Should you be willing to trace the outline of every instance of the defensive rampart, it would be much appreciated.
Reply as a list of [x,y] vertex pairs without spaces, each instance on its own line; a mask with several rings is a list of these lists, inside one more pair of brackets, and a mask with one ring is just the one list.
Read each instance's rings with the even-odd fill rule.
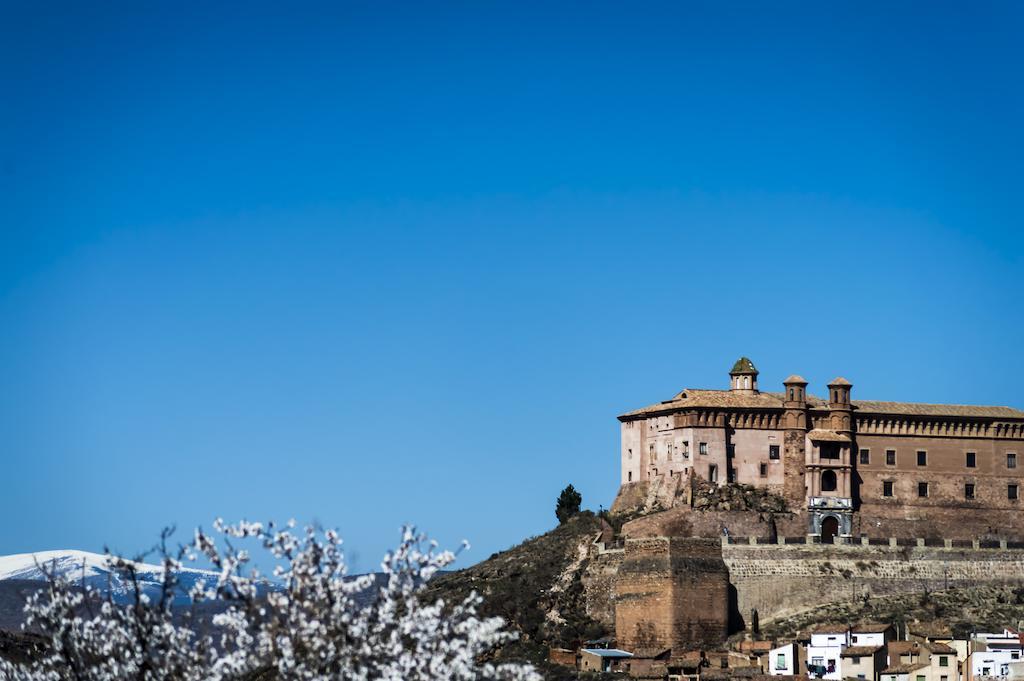
[[956,546],[952,540],[929,546],[924,539],[888,541],[884,544],[821,545],[817,544],[750,544],[750,540],[734,538],[722,546],[723,558],[729,571],[730,583],[736,588],[737,608],[747,618],[755,608],[762,623],[836,602],[961,587],[1024,583],[1024,548],[1010,548],[1007,542],[986,543],[984,549],[980,541],[968,546]]
[[[765,537],[730,537],[711,542],[669,540],[666,536],[606,544],[594,542],[590,566],[584,580],[590,614],[610,626],[615,623],[619,637],[632,641],[647,621],[656,621],[658,643],[672,641],[679,645],[687,638],[686,631],[707,633],[707,612],[690,611],[689,603],[674,597],[678,589],[714,595],[702,605],[716,607],[734,632],[756,610],[762,624],[835,603],[962,587],[1024,584],[1024,544],[1004,540],[974,541],[928,538],[859,540],[851,544],[807,544],[807,537],[781,537],[771,542]],[[720,554],[728,580],[727,597],[715,586],[723,573],[714,554]],[[698,574],[707,565],[708,575]]]

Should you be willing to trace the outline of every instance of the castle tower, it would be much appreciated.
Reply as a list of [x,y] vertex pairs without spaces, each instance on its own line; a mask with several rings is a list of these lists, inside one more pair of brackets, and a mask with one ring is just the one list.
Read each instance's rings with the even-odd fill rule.
[[828,403],[829,413],[828,428],[811,430],[807,435],[812,445],[807,457],[807,481],[809,497],[809,534],[816,536],[823,542],[849,541],[852,533],[853,486],[852,420],[851,383],[842,377],[838,377],[828,384],[829,394]]
[[831,429],[848,435],[852,430],[851,422],[852,418],[852,406],[850,397],[852,384],[843,377],[838,377],[828,384],[829,392],[829,405],[831,425]]
[[807,381],[798,375],[792,375],[784,381],[784,405],[785,411],[784,418],[783,495],[793,510],[805,507],[807,500],[807,494],[805,476],[805,438],[807,431],[807,415],[806,392]]
[[748,394],[758,394],[757,381],[758,372],[750,359],[744,356],[736,361],[730,372],[731,381],[730,386],[731,391]]

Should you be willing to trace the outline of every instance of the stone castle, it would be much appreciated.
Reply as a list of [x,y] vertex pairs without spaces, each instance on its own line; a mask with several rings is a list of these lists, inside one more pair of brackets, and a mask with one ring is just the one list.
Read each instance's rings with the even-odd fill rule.
[[609,527],[594,544],[585,582],[589,614],[615,629],[618,645],[628,649],[681,651],[711,648],[745,627],[743,619],[756,609],[765,623],[832,603],[929,590],[999,584],[1024,585],[1024,517],[1021,513],[1019,455],[1024,453],[1024,412],[1013,408],[852,400],[852,383],[840,377],[830,382],[826,400],[807,394],[808,382],[796,375],[784,380],[781,392],[760,392],[755,365],[744,356],[731,369],[729,390],[686,389],[668,400],[621,415],[621,485],[611,514],[625,521],[617,533]]
[[1024,454],[1024,411],[1006,407],[950,405],[852,400],[852,383],[841,377],[829,382],[826,400],[807,394],[807,381],[795,374],[784,381],[782,392],[760,392],[757,368],[745,356],[731,368],[729,390],[685,389],[671,399],[621,415],[622,499],[641,488],[676,478],[700,478],[715,485],[739,483],[772,491],[783,498],[797,523],[805,523],[805,533],[826,542],[849,541],[855,536],[920,536],[923,529],[912,525],[927,522],[941,528],[944,535],[966,538],[1021,532],[1021,496],[1024,468],[1018,466],[1018,457]]

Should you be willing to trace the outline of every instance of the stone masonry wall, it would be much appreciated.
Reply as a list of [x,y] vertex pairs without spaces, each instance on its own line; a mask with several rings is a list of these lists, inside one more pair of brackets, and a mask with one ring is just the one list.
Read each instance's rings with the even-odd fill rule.
[[721,553],[721,545],[715,540],[656,537],[625,541],[625,553],[615,581],[615,624],[617,644],[629,650],[668,648],[679,650],[719,646],[728,634],[728,574]]
[[755,607],[763,623],[833,602],[882,597],[886,595],[956,587],[992,584],[1024,584],[1024,549],[973,549],[908,546],[904,547],[849,545],[749,545],[731,544],[722,548],[731,583],[736,589],[739,612],[747,619]]

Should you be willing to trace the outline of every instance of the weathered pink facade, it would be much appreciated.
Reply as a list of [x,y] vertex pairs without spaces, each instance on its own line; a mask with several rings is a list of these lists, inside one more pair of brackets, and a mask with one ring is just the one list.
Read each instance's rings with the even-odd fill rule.
[[750,359],[741,358],[730,371],[730,390],[683,390],[671,399],[620,416],[622,439],[622,484],[640,483],[662,478],[692,475],[721,484],[734,482],[772,489],[786,499],[792,509],[807,513],[809,535],[851,536],[855,514],[871,514],[906,522],[961,518],[963,509],[998,512],[986,517],[993,522],[1009,522],[1021,508],[1024,462],[1018,468],[1017,455],[1024,456],[1024,412],[1007,407],[944,405],[851,400],[852,384],[841,377],[829,383],[825,400],[806,394],[807,381],[795,375],[783,382],[782,392],[760,392],[757,371]]

